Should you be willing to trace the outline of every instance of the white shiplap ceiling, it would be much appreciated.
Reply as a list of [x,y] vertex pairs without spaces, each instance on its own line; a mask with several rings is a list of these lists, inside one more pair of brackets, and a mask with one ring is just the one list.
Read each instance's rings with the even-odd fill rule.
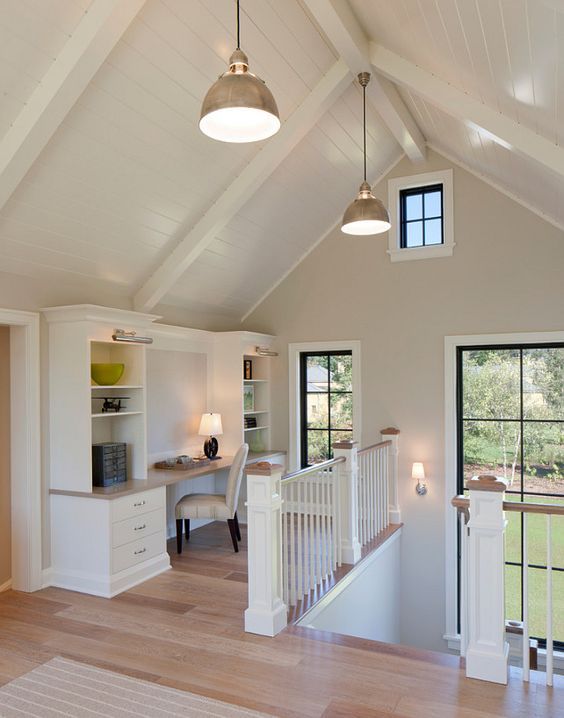
[[[147,308],[159,303],[185,308],[187,324],[191,313],[237,322],[332,228],[359,184],[362,155],[361,95],[352,82],[357,65],[376,57],[376,48],[385,48],[393,62],[383,67],[381,118],[370,105],[368,150],[371,178],[376,179],[404,154],[417,157],[420,139],[524,203],[556,225],[564,227],[564,164],[558,171],[564,136],[564,2],[547,0],[349,0],[243,0],[242,40],[255,72],[266,79],[277,100],[287,137],[252,145],[226,145],[205,138],[197,128],[201,98],[223,69],[234,46],[233,0],[118,0],[58,0],[0,0],[0,184],[11,175],[1,138],[17,125],[50,69],[93,11],[128,7],[131,14],[113,48],[99,58],[98,69],[60,123],[31,158],[29,168],[0,211],[0,270],[70,285],[80,283],[99,293],[100,304],[107,288]],[[432,86],[423,87],[417,70],[476,101],[480,124],[468,121],[450,105],[448,92],[434,95]],[[224,202],[240,178],[253,190],[231,202]],[[172,251],[186,259],[181,272],[167,276]],[[555,149],[550,164],[535,157],[535,138],[545,143],[540,150]],[[262,156],[272,159],[272,168],[254,171]],[[488,130],[488,111],[496,112],[496,133]],[[513,147],[500,136],[505,128],[519,143]],[[415,144],[401,141],[410,131]]]

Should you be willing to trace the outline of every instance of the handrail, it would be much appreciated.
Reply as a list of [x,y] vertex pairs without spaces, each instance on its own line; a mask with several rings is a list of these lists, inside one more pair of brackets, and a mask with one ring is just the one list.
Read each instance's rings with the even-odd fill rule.
[[[503,501],[503,510],[510,512],[558,515],[564,516],[564,505],[540,504],[536,504],[525,502],[517,502]],[[450,500],[452,505],[459,510],[467,509],[470,503],[469,499],[459,495]]]
[[362,454],[374,449],[381,448],[392,445],[392,441],[390,440],[386,440],[381,442],[380,442],[358,450],[357,455],[362,455]]
[[324,461],[288,474],[282,477],[281,483],[286,484],[306,476],[311,473],[316,473],[327,469],[333,466],[346,461],[345,457],[340,457]]

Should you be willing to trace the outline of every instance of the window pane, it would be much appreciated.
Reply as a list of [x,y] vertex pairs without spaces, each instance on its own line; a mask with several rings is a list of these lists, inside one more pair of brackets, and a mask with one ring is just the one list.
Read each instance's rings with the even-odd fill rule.
[[442,244],[442,219],[435,219],[431,220],[425,220],[425,245],[435,245]]
[[423,222],[420,221],[409,223],[405,225],[406,247],[414,247],[423,246]]
[[329,374],[328,367],[328,357],[323,355],[318,356],[307,356],[307,385],[306,389],[308,392],[323,391],[327,391],[328,389]]
[[347,441],[351,440],[353,435],[351,431],[331,431],[331,446],[336,442],[341,441]]
[[[533,569],[529,568],[529,611],[530,635],[542,638],[546,636],[546,587],[547,571],[542,569]],[[552,571],[553,595],[553,637],[555,641],[564,641],[564,572]]]
[[[518,563],[522,563],[521,544],[521,513],[506,512],[507,525],[505,541],[506,553],[505,557],[506,561]],[[506,500],[513,502],[520,502],[520,497],[506,493]]]
[[339,355],[330,357],[331,391],[352,391],[352,355]]
[[520,424],[516,422],[490,421],[471,421],[465,420],[463,424],[464,438],[464,477],[465,481],[473,476],[483,474],[492,474],[502,477],[509,481],[509,486],[512,491],[520,490],[521,479],[520,474]]
[[423,215],[422,194],[416,194],[414,195],[405,195],[405,215],[404,219],[408,220],[421,219]]
[[463,351],[463,417],[472,418],[520,419],[520,355],[518,350],[484,350]]
[[523,402],[525,418],[564,420],[564,348],[547,348],[527,349],[523,350]]
[[439,191],[424,194],[425,210],[425,217],[442,217],[442,209],[441,192]]
[[[547,565],[547,548],[548,536],[546,515],[529,513],[527,520],[528,556],[529,564]],[[564,522],[555,516],[552,520],[552,562],[554,567],[564,568]],[[557,499],[549,497],[537,497],[525,495],[524,500],[529,503],[543,503],[564,505],[564,499]]]
[[329,451],[329,431],[312,430],[308,430],[307,435],[307,463],[312,464],[327,460],[330,456]]
[[307,424],[308,428],[328,428],[328,394],[320,393],[307,393]]
[[524,451],[525,475],[525,490],[534,493],[554,493],[564,495],[564,423],[537,423],[525,422],[524,427],[523,447]]
[[331,394],[331,429],[352,429],[352,394]]
[[505,614],[507,620],[521,621],[521,568],[516,566],[505,566],[505,599],[506,609]]

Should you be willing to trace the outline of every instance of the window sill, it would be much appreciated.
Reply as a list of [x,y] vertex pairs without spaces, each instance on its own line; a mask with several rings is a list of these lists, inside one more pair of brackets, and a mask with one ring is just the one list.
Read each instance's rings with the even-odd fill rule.
[[387,251],[392,262],[418,260],[452,256],[455,243],[433,246],[396,249],[392,250],[388,249]]

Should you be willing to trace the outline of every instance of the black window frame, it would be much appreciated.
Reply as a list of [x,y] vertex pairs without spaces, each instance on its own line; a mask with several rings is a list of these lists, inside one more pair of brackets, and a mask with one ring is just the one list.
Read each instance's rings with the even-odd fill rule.
[[[457,494],[467,494],[464,484],[464,421],[472,420],[472,417],[464,417],[463,406],[463,356],[465,352],[496,350],[519,350],[520,378],[520,419],[478,419],[482,421],[487,420],[519,423],[521,435],[519,465],[520,463],[520,490],[508,489],[506,494],[519,496],[522,503],[526,496],[535,496],[564,499],[564,494],[541,492],[525,491],[524,470],[525,465],[524,426],[528,423],[564,423],[564,419],[549,420],[541,419],[525,419],[523,408],[523,352],[530,349],[553,348],[564,348],[564,342],[555,342],[541,343],[523,343],[457,346],[456,351],[456,453]],[[520,513],[520,529],[521,545],[520,550],[521,562],[505,561],[505,566],[515,566],[520,568],[521,607],[521,622],[523,618],[523,582],[524,568],[522,559],[523,555],[523,514]],[[457,566],[458,604],[457,608],[458,630],[460,631],[461,546],[460,533],[457,533]],[[528,569],[548,570],[546,565],[535,564],[528,562]],[[559,650],[564,650],[564,640],[554,640],[554,647]],[[540,648],[546,648],[546,637],[532,637],[538,639]],[[564,567],[552,566],[552,570],[564,573]]]
[[[331,433],[338,432],[350,432],[352,438],[354,427],[351,429],[335,429],[331,428],[331,396],[335,394],[350,394],[354,401],[354,395],[351,385],[351,391],[331,391],[330,357],[337,356],[348,356],[352,357],[352,350],[324,350],[320,351],[314,351],[300,352],[299,364],[300,408],[300,465],[302,469],[312,465],[307,462],[308,456],[308,442],[307,440],[309,431],[325,431],[329,434],[328,439],[329,458],[332,458],[332,450]],[[307,425],[307,395],[312,392],[307,392],[307,359],[311,357],[327,357],[328,363],[328,391],[318,393],[326,393],[328,397],[328,426],[326,429],[322,428],[314,428],[310,429]]]
[[[399,189],[399,195],[400,217],[400,249],[420,249],[426,247],[435,247],[444,246],[445,242],[444,219],[444,184],[442,182],[429,185]],[[441,219],[441,243],[426,244],[425,237],[426,221]],[[436,193],[434,192],[440,192],[440,200],[441,204],[440,215],[425,217],[425,203],[424,198],[426,194]],[[408,220],[406,216],[406,199],[413,196],[422,196],[422,214],[421,218]],[[419,222],[422,224],[422,234],[423,244],[410,247],[407,244],[407,225]]]

